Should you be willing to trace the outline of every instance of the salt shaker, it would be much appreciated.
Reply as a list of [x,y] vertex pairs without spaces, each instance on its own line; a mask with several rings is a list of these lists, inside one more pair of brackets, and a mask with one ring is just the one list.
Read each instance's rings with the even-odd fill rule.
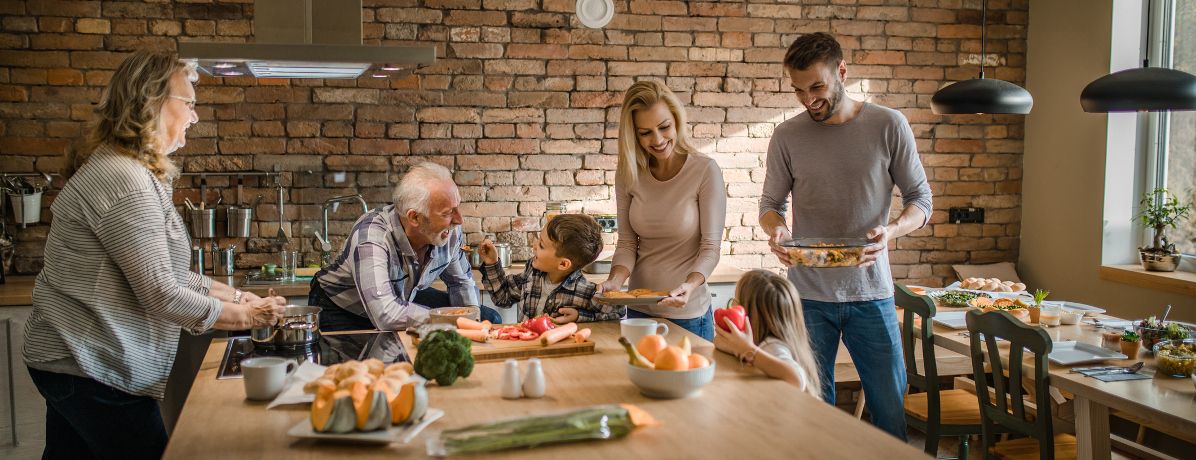
[[520,398],[522,393],[518,365],[516,359],[509,359],[505,361],[500,393],[502,398],[507,399],[516,399]]
[[523,383],[523,392],[526,397],[533,398],[539,398],[545,396],[545,380],[540,360],[537,358],[529,358],[528,363],[529,367]]

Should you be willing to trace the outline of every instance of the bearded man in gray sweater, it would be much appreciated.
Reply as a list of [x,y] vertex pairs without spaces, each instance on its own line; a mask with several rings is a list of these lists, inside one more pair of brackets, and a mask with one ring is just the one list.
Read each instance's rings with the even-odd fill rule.
[[[906,383],[887,249],[892,241],[925,225],[932,211],[931,191],[917,153],[914,135],[905,117],[899,111],[847,97],[844,85],[847,69],[839,43],[828,33],[812,33],[797,38],[790,47],[783,62],[794,92],[807,111],[776,126],[768,149],[766,177],[759,208],[759,223],[770,236],[770,248],[788,269],[788,277],[800,292],[805,322],[824,386],[822,393],[826,402],[835,403],[834,362],[840,339],[844,342],[858,370],[873,424],[900,439],[906,439],[903,399]],[[781,243],[795,236],[819,238],[864,237],[871,240],[858,266],[829,268],[797,267]],[[894,186],[900,191],[903,208],[896,220],[889,221]],[[792,196],[791,229],[785,224]]]

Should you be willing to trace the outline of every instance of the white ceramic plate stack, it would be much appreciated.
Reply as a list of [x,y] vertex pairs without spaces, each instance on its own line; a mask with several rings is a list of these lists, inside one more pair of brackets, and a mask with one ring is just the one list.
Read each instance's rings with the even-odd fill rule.
[[601,28],[608,24],[613,17],[615,8],[612,0],[577,0],[576,5],[576,15],[579,21],[588,28]]

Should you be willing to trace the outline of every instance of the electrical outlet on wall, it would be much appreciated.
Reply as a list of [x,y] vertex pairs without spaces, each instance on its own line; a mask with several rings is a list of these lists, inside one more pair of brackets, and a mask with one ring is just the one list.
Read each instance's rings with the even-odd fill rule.
[[964,223],[984,223],[984,208],[977,208],[973,207],[967,208],[954,208],[949,208],[949,215],[948,222],[957,224]]

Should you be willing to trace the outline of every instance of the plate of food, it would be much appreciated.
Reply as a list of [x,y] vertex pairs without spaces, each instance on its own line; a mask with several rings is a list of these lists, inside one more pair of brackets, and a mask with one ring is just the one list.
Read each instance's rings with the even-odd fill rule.
[[937,291],[930,291],[926,294],[940,306],[955,307],[970,307],[969,302],[978,297],[991,298],[990,294],[982,292],[977,292],[961,290],[941,290]]
[[958,281],[946,287],[946,289],[959,289],[1004,294],[1022,294],[1026,293],[1026,285],[1022,283],[1008,280],[1003,280],[996,278],[967,278],[961,281]]
[[669,291],[645,289],[641,288],[628,291],[611,291],[605,292],[597,296],[595,300],[600,303],[612,305],[653,305],[669,296]]
[[357,443],[375,444],[408,443],[425,428],[433,422],[444,416],[444,411],[436,408],[428,408],[418,423],[402,425],[391,425],[384,429],[372,431],[352,431],[345,433],[324,433],[315,431],[312,426],[312,422],[308,419],[303,420],[288,430],[287,435],[298,438],[327,441]]

